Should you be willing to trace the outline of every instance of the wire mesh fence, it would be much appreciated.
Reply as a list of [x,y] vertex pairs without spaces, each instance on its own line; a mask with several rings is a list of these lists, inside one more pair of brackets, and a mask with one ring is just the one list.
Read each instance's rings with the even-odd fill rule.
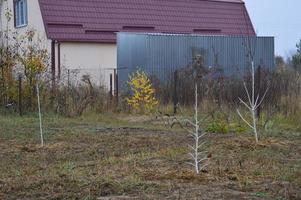
[[83,112],[91,110],[102,112],[108,111],[115,107],[117,100],[116,96],[117,92],[116,86],[117,78],[116,70],[107,68],[91,69],[87,68],[83,69],[66,69],[68,68],[62,70],[60,76],[55,78],[55,88],[53,88],[51,74],[50,72],[46,72],[41,76],[37,76],[31,81],[24,75],[19,74],[11,85],[4,90],[1,90],[1,97],[2,111],[6,113],[9,112],[16,112],[22,115],[26,113],[36,111],[37,107],[37,100],[36,85],[39,84],[42,108],[45,110],[52,111],[64,115],[74,116],[83,114]]
[[[56,78],[57,82],[55,90],[52,88],[51,81],[46,75],[38,80],[39,81],[42,109],[45,111],[55,112],[63,115],[72,116],[77,116],[89,111],[106,112],[113,110],[117,108],[126,112],[130,111],[130,107],[126,103],[125,99],[130,93],[118,93],[117,80],[118,75],[114,73],[117,70],[104,70],[93,70],[65,69],[60,78]],[[291,114],[298,115],[301,111],[301,75],[292,69],[280,70],[275,70],[271,71],[257,68],[256,79],[255,92],[262,95],[267,87],[269,89],[261,108],[265,113],[270,114],[278,112],[288,115]],[[209,73],[198,81],[199,89],[199,101],[204,110],[208,113],[225,109],[234,111],[238,104],[238,96],[247,101],[247,99],[242,80],[246,81],[247,87],[250,88],[250,77],[247,73],[244,78],[230,77],[215,77]],[[159,100],[161,105],[159,109],[163,112],[176,112],[179,106],[184,107],[192,107],[194,103],[194,86],[192,75],[183,73],[179,70],[172,73],[168,84],[162,84],[154,77],[150,76],[151,81],[155,89],[156,96]],[[15,83],[8,88],[5,95],[3,90],[1,90],[1,102],[2,112],[16,112],[21,115],[30,112],[36,111],[37,107],[37,98],[35,81],[30,85],[24,76],[16,77]]]

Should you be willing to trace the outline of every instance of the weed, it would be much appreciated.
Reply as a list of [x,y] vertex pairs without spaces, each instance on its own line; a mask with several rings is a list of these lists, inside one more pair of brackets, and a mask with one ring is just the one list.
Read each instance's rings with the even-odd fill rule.
[[263,192],[256,192],[254,195],[257,197],[263,198],[267,197],[267,194]]
[[215,121],[211,123],[210,123],[206,129],[207,132],[216,133],[221,133],[225,134],[229,132],[229,128],[227,124],[223,122],[219,121]]

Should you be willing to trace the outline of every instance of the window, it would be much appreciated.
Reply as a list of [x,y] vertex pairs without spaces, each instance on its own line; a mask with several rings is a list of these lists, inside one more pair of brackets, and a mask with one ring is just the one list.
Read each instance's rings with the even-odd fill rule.
[[14,3],[14,13],[15,27],[22,27],[27,25],[27,1],[25,0],[15,0]]

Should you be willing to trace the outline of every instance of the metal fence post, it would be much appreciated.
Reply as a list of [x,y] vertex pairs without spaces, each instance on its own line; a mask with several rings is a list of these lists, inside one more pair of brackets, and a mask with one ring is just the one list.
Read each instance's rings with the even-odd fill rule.
[[112,105],[113,93],[113,76],[114,75],[110,74],[110,84],[109,97],[110,101],[109,104]]
[[70,84],[70,69],[68,69],[67,72],[67,86],[69,92]]
[[116,104],[118,104],[118,80],[117,69],[114,69],[114,96]]
[[119,93],[118,89],[119,91],[118,84],[118,74],[116,74],[116,82],[115,80],[116,88],[116,102],[117,106],[119,102]]
[[177,114],[177,110],[178,98],[177,92],[178,76],[178,72],[179,71],[175,70],[174,75],[174,93],[173,98],[174,110],[174,114]]

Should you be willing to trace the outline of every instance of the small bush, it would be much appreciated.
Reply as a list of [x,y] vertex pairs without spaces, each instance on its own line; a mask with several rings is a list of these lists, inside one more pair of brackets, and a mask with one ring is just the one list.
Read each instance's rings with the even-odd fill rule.
[[129,80],[128,83],[131,88],[132,94],[129,98],[126,99],[129,106],[133,108],[135,110],[141,113],[147,112],[151,112],[159,103],[155,96],[155,90],[149,78],[146,74],[145,72],[141,72],[139,69],[138,71],[129,76]]
[[207,132],[216,133],[221,133],[225,134],[229,132],[229,128],[227,124],[221,121],[215,121],[211,123],[207,126],[206,130]]

